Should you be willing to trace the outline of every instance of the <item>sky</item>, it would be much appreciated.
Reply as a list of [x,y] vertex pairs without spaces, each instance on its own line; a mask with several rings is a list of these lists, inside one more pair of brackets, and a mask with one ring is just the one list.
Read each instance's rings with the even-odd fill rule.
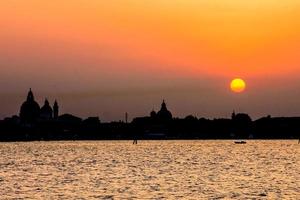
[[[231,0],[98,0],[54,0],[50,1],[30,0],[0,1],[0,119],[18,113],[30,87],[41,106],[46,96],[52,104],[56,98],[60,105],[60,113],[71,113],[81,117],[99,116],[102,121],[124,120],[125,111],[129,113],[129,118],[148,115],[152,109],[158,110],[163,98],[175,117],[183,117],[190,114],[209,118],[230,117],[232,111],[249,113],[253,119],[268,115],[277,116],[300,116],[300,0],[253,0],[249,1]],[[244,79],[247,85],[246,91],[238,94],[230,91],[230,81],[237,77]]]

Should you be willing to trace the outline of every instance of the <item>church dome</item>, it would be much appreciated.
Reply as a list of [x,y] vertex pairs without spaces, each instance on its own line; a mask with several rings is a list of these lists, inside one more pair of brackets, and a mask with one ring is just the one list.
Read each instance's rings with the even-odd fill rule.
[[153,110],[150,112],[150,117],[155,118],[157,113]]
[[159,119],[164,120],[170,120],[172,119],[172,115],[171,113],[167,108],[165,101],[162,102],[164,103],[162,103],[160,111],[158,111],[157,116]]
[[27,99],[22,105],[20,111],[20,117],[23,122],[33,122],[37,119],[39,118],[40,112],[40,107],[38,103],[34,100],[34,97],[32,92],[30,88],[30,90],[28,94]]
[[46,98],[44,105],[41,109],[40,114],[41,112],[41,117],[47,119],[51,119],[53,114],[53,111],[50,105],[48,100]]

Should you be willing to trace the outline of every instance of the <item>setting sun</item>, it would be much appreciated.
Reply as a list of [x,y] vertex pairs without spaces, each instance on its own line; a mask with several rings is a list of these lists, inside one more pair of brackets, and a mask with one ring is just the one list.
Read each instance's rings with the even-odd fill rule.
[[235,92],[239,93],[244,91],[246,87],[246,85],[245,81],[239,78],[235,78],[237,79],[233,79],[231,82],[230,86],[232,91]]

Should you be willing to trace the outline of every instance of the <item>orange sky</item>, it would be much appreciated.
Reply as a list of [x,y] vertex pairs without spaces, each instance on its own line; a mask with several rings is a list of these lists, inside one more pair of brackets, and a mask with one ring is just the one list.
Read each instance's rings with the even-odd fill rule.
[[[131,109],[135,109],[136,102],[143,102],[133,114],[142,114],[161,101],[162,96],[174,98],[173,109],[178,109],[178,115],[194,111],[195,114],[211,116],[220,113],[222,115],[236,106],[243,111],[253,112],[258,115],[271,112],[274,105],[264,111],[264,102],[268,102],[267,95],[259,101],[260,95],[252,92],[258,90],[263,94],[274,95],[282,87],[282,95],[294,98],[296,88],[300,70],[300,0],[254,0],[250,1],[230,0],[112,0],[108,1],[96,0],[54,0],[50,1],[30,0],[0,1],[0,80],[1,97],[7,96],[2,104],[8,104],[13,98],[15,103],[5,107],[3,116],[14,113],[28,87],[36,88],[37,92],[52,97],[61,96],[62,102],[70,106],[64,111],[85,115],[102,113],[101,98],[106,98],[109,105],[112,90]],[[239,100],[227,93],[229,80],[237,76],[245,79],[248,83],[246,98]],[[182,91],[192,91],[187,95],[195,101],[209,95],[201,104],[192,103],[193,106],[201,107],[205,102],[210,110],[184,110]],[[88,102],[98,109],[95,113],[76,108]],[[282,105],[283,114],[297,114],[288,110],[299,110],[292,101],[287,109]],[[217,96],[227,99],[224,104],[210,105],[211,99]],[[119,118],[121,111],[113,110],[108,119]],[[78,102],[70,102],[69,97],[76,95]],[[148,90],[153,95],[150,102],[148,97],[144,97]],[[169,95],[169,88],[174,88],[174,94]],[[130,100],[122,99],[124,95],[130,96]],[[280,105],[291,100],[283,99]],[[247,104],[250,99],[257,103]]]

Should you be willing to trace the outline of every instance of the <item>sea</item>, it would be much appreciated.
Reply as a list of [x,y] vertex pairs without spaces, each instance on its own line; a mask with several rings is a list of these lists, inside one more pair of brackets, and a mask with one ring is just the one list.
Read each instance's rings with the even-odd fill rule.
[[300,199],[300,145],[297,140],[250,140],[245,144],[236,144],[231,140],[161,140],[159,141],[138,141],[137,145],[133,145],[133,141],[55,141],[0,143],[0,199],[128,199],[239,199],[288,199],[295,200]]

